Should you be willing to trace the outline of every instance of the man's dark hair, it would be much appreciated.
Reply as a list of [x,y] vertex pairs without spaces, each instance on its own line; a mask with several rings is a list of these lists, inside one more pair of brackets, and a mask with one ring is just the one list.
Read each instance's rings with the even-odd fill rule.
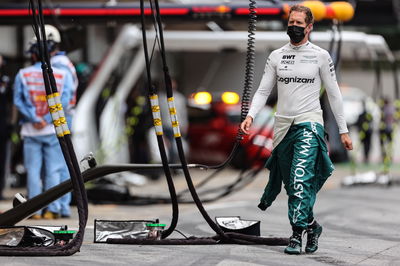
[[307,25],[314,22],[314,18],[311,9],[305,6],[299,5],[295,5],[291,7],[289,13],[289,18],[290,16],[290,15],[293,11],[305,13],[306,15],[305,21]]

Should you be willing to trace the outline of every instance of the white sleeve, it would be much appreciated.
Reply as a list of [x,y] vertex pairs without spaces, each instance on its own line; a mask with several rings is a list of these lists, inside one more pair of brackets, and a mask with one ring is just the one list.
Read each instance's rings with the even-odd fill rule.
[[334,64],[328,52],[322,53],[322,63],[320,69],[320,74],[323,86],[325,87],[328,97],[329,103],[335,117],[339,130],[340,134],[344,133],[348,133],[348,130],[344,116],[343,108],[342,97],[336,78],[335,70],[334,68]]
[[258,112],[264,107],[269,96],[276,82],[276,64],[273,59],[273,55],[272,54],[268,57],[262,78],[258,88],[255,94],[254,94],[250,109],[247,116],[251,116],[254,119]]

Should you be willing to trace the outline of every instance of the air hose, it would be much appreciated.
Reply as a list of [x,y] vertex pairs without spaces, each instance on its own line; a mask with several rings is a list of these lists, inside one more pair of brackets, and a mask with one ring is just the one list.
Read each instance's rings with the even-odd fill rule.
[[[211,198],[201,200],[204,202],[208,202],[213,201],[226,196],[233,192],[239,183],[244,180],[248,180],[251,182],[251,178],[257,175],[265,167],[262,165],[254,169],[250,170],[250,172],[245,174],[244,170],[241,171],[236,180],[226,185],[206,191],[202,191],[201,195],[208,194],[206,193],[218,191],[224,189],[225,191],[218,196]],[[249,165],[253,165],[256,160],[258,160],[265,145],[268,137],[271,137],[271,135],[267,135],[265,140],[263,144],[258,149],[256,153],[253,157],[249,162]],[[255,134],[255,136],[259,135],[264,130],[265,126],[269,124],[274,116],[269,116],[263,124]],[[203,180],[198,184],[196,185],[196,189],[198,189],[206,184],[213,176],[211,175]],[[178,197],[181,198],[183,194],[187,192],[187,190],[181,191],[183,192],[178,193]],[[180,200],[179,203],[190,203],[193,201],[186,201]],[[249,145],[253,145],[251,140],[245,144],[245,147]],[[214,173],[219,173],[217,172],[223,169],[219,169]]]
[[[244,86],[242,94],[241,109],[241,122],[244,121],[247,116],[250,106],[251,98],[251,94],[253,86],[254,77],[255,57],[255,35],[257,18],[256,11],[256,0],[249,0],[249,8],[248,31],[248,37],[246,55],[245,71]],[[221,164],[208,167],[211,169],[215,169],[224,168],[228,164],[229,164],[235,155],[239,147],[240,143],[243,138],[243,133],[239,127],[235,143],[230,154],[226,160]],[[156,0],[156,5],[158,5],[158,1]]]
[[177,199],[176,192],[171,173],[170,169],[168,165],[168,160],[163,139],[163,133],[160,109],[157,96],[155,87],[152,85],[151,72],[148,52],[145,25],[145,20],[144,5],[143,0],[140,1],[141,17],[141,21],[143,41],[143,45],[146,65],[147,83],[149,87],[149,95],[153,117],[154,127],[156,132],[158,145],[163,166],[164,171],[166,176],[168,187],[170,194],[172,202],[172,220],[170,225],[162,234],[162,238],[168,237],[174,230],[177,224],[179,213],[178,203]]
[[338,69],[340,62],[341,57],[342,41],[342,27],[340,23],[336,26],[338,27],[339,38],[337,46],[336,56],[334,66],[336,71]]
[[[256,9],[256,0],[250,0],[249,7],[248,39],[246,56],[245,73],[244,88],[242,93],[241,112],[241,122],[245,119],[248,113],[250,105],[251,97],[251,93],[253,85],[254,77],[255,55],[255,37],[256,24],[257,18],[255,9]],[[197,188],[202,186],[207,183],[218,175],[232,160],[237,153],[240,143],[243,138],[243,133],[239,128],[235,143],[229,155],[225,161],[217,165],[207,166],[207,169],[212,169],[216,170],[216,171],[204,179],[201,183],[197,185]],[[187,191],[188,190],[178,193],[178,197]],[[163,66],[165,70],[166,66]],[[170,80],[169,73],[168,75]]]
[[37,0],[37,4],[32,0],[30,0],[30,10],[33,20],[33,28],[37,39],[39,51],[39,55],[42,65],[42,71],[49,108],[53,121],[58,139],[66,162],[70,173],[71,179],[77,200],[79,219],[79,229],[74,239],[64,246],[36,247],[0,247],[0,256],[64,256],[71,255],[79,251],[82,244],[86,225],[88,212],[86,192],[84,188],[83,180],[80,172],[78,163],[75,155],[70,137],[70,132],[65,117],[50,62],[50,57],[48,51],[46,40],[44,24],[43,11],[41,0]]
[[[249,0],[249,12],[248,33],[248,37],[246,57],[245,77],[244,84],[244,89],[242,95],[241,117],[241,121],[245,120],[249,110],[250,106],[251,97],[251,93],[253,86],[254,77],[255,57],[255,35],[257,18],[256,11],[256,0]],[[240,130],[240,137],[243,133]]]
[[[182,164],[182,168],[186,181],[196,205],[203,217],[212,229],[219,235],[225,239],[224,233],[221,228],[216,225],[209,216],[202,205],[194,187],[187,165],[187,163],[183,148],[182,140],[179,127],[179,123],[176,110],[173,96],[172,85],[171,79],[166,61],[164,41],[162,25],[158,0],[155,0],[156,18],[156,22],[158,26],[160,46],[161,51],[160,51],[163,67],[165,87],[169,109],[171,121],[173,129],[178,152],[179,158]],[[143,6],[143,0],[141,0],[141,9]],[[142,17],[145,15],[142,9]],[[144,36],[143,41],[146,42],[145,35]],[[142,26],[144,30],[144,25],[142,25]],[[149,79],[149,83],[152,81]]]
[[[163,38],[163,33],[158,1],[159,0],[155,0],[156,14],[156,18],[160,35],[160,44],[162,61],[164,73],[164,78],[170,113],[171,121],[174,130],[174,134],[180,160],[181,160],[183,170],[188,187],[198,209],[208,224],[217,234],[215,238],[224,243],[248,244],[252,242],[262,244],[287,244],[287,239],[279,239],[275,238],[271,239],[266,238],[249,236],[240,234],[226,234],[209,216],[204,208],[193,184],[188,168],[182,144],[182,141],[179,129],[179,124],[176,113],[176,109],[174,103],[171,80],[166,62],[165,53],[165,48]],[[110,239],[108,243],[138,243],[138,241],[129,239],[124,240]],[[185,240],[178,240],[179,243],[186,244]],[[250,5],[254,10],[255,5]],[[143,6],[143,0],[141,0],[141,6]]]
[[[177,120],[176,111],[173,101],[173,95],[171,81],[166,61],[162,26],[158,0],[155,0],[156,14],[157,22],[160,35],[161,54],[163,66],[166,91],[169,103],[171,122],[174,128],[176,144],[187,184],[193,199],[198,209],[208,224],[218,235],[222,242],[241,244],[248,244],[251,242],[267,244],[276,243],[282,244],[283,243],[287,244],[287,239],[270,238],[256,237],[239,234],[226,234],[209,216],[204,208],[200,199],[199,198],[191,178],[183,149],[181,136],[179,132],[179,124]],[[245,90],[249,95],[251,93],[252,77],[249,78],[250,72],[254,67],[254,38],[250,39],[251,46],[248,50],[248,61],[245,63],[253,66],[253,68],[246,66],[250,70],[246,73],[247,87]],[[249,23],[249,34],[250,36],[254,35],[255,24],[256,20],[255,9],[256,8],[254,0],[250,0],[249,11],[251,15]],[[243,111],[247,112],[249,107],[245,107]],[[250,96],[246,96],[248,104]],[[242,115],[242,117],[246,117],[247,113]],[[240,140],[236,144],[238,145]]]

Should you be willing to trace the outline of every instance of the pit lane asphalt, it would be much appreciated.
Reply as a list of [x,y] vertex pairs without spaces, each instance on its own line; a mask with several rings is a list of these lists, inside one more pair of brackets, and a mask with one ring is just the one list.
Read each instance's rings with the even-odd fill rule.
[[[96,205],[90,204],[88,226],[86,230],[85,240],[79,253],[69,257],[0,257],[1,265],[154,265],[283,265],[400,265],[400,186],[361,186],[344,188],[340,187],[340,179],[349,173],[348,169],[339,168],[318,195],[315,211],[316,217],[324,229],[320,242],[320,249],[314,255],[287,255],[283,253],[284,247],[275,247],[260,245],[164,246],[148,246],[97,244],[93,243],[93,219],[111,219],[115,220],[160,218],[160,222],[168,224],[171,218],[171,205],[130,206],[110,204],[104,205]],[[267,181],[268,172],[265,170],[246,188],[225,198],[205,205],[210,217],[221,216],[240,216],[245,219],[261,220],[261,235],[273,237],[288,237],[291,232],[287,217],[287,197],[283,191],[271,207],[264,212],[257,208],[258,200]],[[214,235],[193,204],[181,204],[180,209],[180,216],[177,228],[187,236],[210,236]],[[164,180],[151,182],[143,187],[131,189],[132,193],[168,195]],[[22,221],[20,225],[66,224],[71,228],[77,228],[77,214],[73,210],[73,217],[69,219],[62,219],[51,221],[36,221],[28,220]],[[235,170],[227,169],[210,183],[210,187],[229,183],[239,172]],[[192,171],[196,183],[207,175],[200,171]],[[182,175],[175,178],[179,190],[185,188]],[[0,202],[0,211],[11,207],[11,200]],[[178,238],[183,237],[175,232],[169,237]],[[10,190],[8,194],[16,192]],[[303,239],[303,250],[305,244]]]

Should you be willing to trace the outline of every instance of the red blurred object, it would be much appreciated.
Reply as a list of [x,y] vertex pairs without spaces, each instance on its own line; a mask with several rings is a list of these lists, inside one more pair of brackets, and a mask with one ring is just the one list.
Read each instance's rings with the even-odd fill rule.
[[[228,157],[235,143],[240,121],[240,104],[227,104],[221,101],[211,103],[204,107],[198,106],[193,106],[189,107],[189,126],[188,137],[190,149],[189,160],[191,163],[216,164],[224,162]],[[263,165],[270,155],[272,150],[273,114],[271,108],[265,107],[259,114],[253,124],[250,135],[245,135],[242,141],[237,154],[232,161],[233,166],[239,168],[246,168]]]

